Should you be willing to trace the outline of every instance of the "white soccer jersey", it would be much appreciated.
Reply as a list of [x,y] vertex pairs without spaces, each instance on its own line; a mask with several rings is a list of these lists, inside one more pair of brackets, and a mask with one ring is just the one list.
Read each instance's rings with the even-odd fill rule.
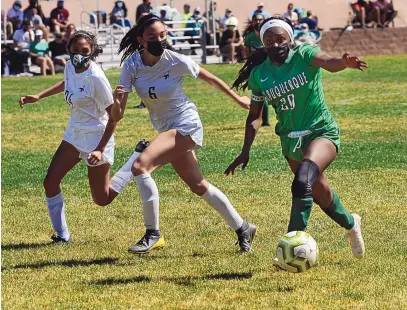
[[152,67],[144,65],[139,53],[135,52],[131,57],[126,60],[121,71],[120,82],[125,88],[126,92],[131,92],[133,85],[138,95],[144,102],[149,112],[151,120],[155,126],[157,120],[167,119],[172,116],[180,114],[189,109],[197,110],[195,104],[190,101],[183,91],[183,76],[191,76],[197,79],[200,68],[190,57],[165,49],[163,54],[160,60]]
[[[109,117],[105,109],[113,103],[112,88],[103,71],[100,67],[93,62],[87,70],[81,73],[75,73],[75,69],[69,60],[66,65],[64,78],[65,82],[65,88],[64,97],[70,108],[70,117],[68,126],[63,139],[72,144],[79,150],[85,152],[91,152],[96,148],[102,137]],[[113,138],[107,144],[114,145]]]

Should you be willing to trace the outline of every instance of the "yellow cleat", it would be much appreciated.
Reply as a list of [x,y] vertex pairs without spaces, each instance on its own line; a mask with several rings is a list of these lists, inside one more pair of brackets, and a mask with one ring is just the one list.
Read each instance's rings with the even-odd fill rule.
[[165,244],[164,237],[158,232],[152,232],[147,230],[145,235],[136,243],[131,247],[127,250],[131,253],[136,254],[140,254],[147,253],[155,249],[158,249],[162,248]]

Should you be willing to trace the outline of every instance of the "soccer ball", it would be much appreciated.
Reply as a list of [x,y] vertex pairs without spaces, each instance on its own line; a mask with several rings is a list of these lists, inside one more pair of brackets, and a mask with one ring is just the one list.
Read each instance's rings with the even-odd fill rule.
[[317,242],[308,233],[301,231],[292,231],[283,236],[280,240],[277,246],[277,257],[273,263],[279,267],[287,271],[296,273],[306,271],[317,264],[318,252]]

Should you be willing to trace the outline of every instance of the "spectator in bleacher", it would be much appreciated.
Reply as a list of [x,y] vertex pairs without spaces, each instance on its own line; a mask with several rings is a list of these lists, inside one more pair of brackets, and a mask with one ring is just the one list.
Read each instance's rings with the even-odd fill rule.
[[367,16],[368,12],[369,14],[371,9],[369,4],[364,0],[357,0],[357,2],[352,4],[351,5],[356,12],[356,16],[361,25],[362,29],[366,28],[366,22],[368,22]]
[[238,54],[238,58],[242,58],[240,56],[244,47],[243,43],[243,39],[237,27],[238,25],[238,21],[236,17],[231,17],[227,24],[227,29],[223,32],[222,37],[220,41],[220,50],[223,56],[228,58],[229,63],[235,63],[235,54]]
[[151,0],[143,0],[143,3],[139,5],[138,6],[136,10],[136,24],[141,17],[146,15],[149,14],[152,9],[151,2]]
[[57,5],[57,7],[52,10],[50,14],[50,24],[51,32],[56,33],[58,33],[65,32],[67,28],[69,15],[70,15],[68,10],[64,7],[64,0],[58,0]]
[[64,41],[68,42],[71,36],[76,32],[76,28],[74,24],[70,24],[67,26],[67,30],[64,36]]
[[30,45],[34,40],[34,33],[32,29],[32,27],[29,21],[25,20],[22,24],[22,28],[15,31],[14,35],[13,36],[13,40],[15,47],[21,49],[29,51],[28,50]]
[[67,51],[67,43],[63,38],[62,34],[60,33],[56,33],[55,36],[55,40],[49,43],[49,49],[51,53],[51,57],[56,68],[58,64],[60,66],[63,68],[66,66],[66,62],[70,59],[70,57]]
[[[209,12],[205,12],[203,15],[207,21],[208,23],[207,32],[205,33],[206,37],[206,44],[208,45],[212,45],[214,44],[214,40],[216,37],[216,44],[218,45],[220,41],[220,30],[219,32],[220,24],[220,15],[217,13],[216,8],[217,4],[214,1],[210,3]],[[207,51],[207,55],[213,55],[214,51],[213,49],[208,49]],[[214,24],[213,22],[214,19]]]
[[[189,19],[192,15],[192,13],[190,11],[190,6],[189,4],[185,4],[183,8],[184,9],[184,13],[182,15],[182,20],[185,21],[189,20]],[[188,27],[187,26],[187,24],[183,24],[179,27],[184,28]]]
[[297,25],[298,23],[298,15],[294,10],[293,3],[289,3],[287,10],[287,12],[282,15],[287,18],[291,21],[293,25]]
[[21,28],[21,24],[23,20],[23,13],[21,10],[22,6],[20,0],[16,0],[14,3],[12,8],[8,10],[7,15],[7,25],[6,25],[8,37],[12,36],[16,30]]
[[[188,23],[187,26],[189,28],[201,28],[202,24],[200,23],[201,17],[200,13],[200,9],[198,6],[194,11],[193,15],[189,18],[190,21],[195,20],[195,23]],[[200,32],[199,30],[188,30],[184,32],[185,37],[186,36],[199,36]],[[195,44],[199,40],[195,38],[191,38],[187,41],[191,44]],[[197,55],[195,51],[197,47],[191,47],[191,55]]]
[[307,24],[309,29],[312,30],[319,30],[317,29],[323,30],[319,28],[318,27],[318,18],[312,14],[312,13],[310,10],[306,12],[306,16],[301,18],[300,17],[299,24],[303,24],[303,23]]
[[228,7],[225,11],[225,15],[220,20],[220,31],[223,32],[227,29],[227,24],[229,20],[232,16],[232,10],[229,8]]
[[12,44],[4,45],[2,43],[1,62],[1,76],[32,76],[32,74],[28,72],[27,58],[27,53],[15,48]]
[[252,12],[249,16],[249,20],[251,20],[253,16],[253,15],[257,14],[261,14],[266,18],[272,17],[271,16],[271,14],[265,10],[264,9],[264,4],[263,2],[259,2],[257,5],[257,9]]
[[169,17],[168,19],[167,16],[167,11],[163,8],[161,8],[160,11],[160,19],[165,22],[170,21]]
[[303,23],[299,25],[301,31],[298,32],[294,39],[296,44],[296,45],[300,45],[304,43],[308,43],[312,45],[314,45],[316,42],[317,38],[316,34],[310,31],[309,32],[308,24],[304,23]]
[[42,30],[38,29],[35,32],[35,41],[31,43],[30,47],[29,47],[31,59],[31,63],[39,66],[41,70],[41,73],[44,77],[47,73],[47,69],[51,75],[55,75],[55,70],[54,65],[52,59],[48,56],[49,50],[49,46],[48,42],[43,39],[43,35]]
[[39,29],[40,29],[43,31],[44,35],[44,39],[47,41],[49,41],[49,35],[48,37],[49,30],[47,26],[45,25],[44,24],[41,17],[38,13],[38,12],[37,8],[32,8],[30,11],[29,20],[34,30]]
[[127,17],[127,8],[124,2],[119,0],[115,2],[115,5],[110,15],[110,24],[115,24],[119,25],[123,27],[127,27],[131,28],[132,27],[132,23],[131,22]]
[[30,12],[33,8],[37,9],[37,14],[41,17],[42,21],[44,24],[48,24],[48,20],[43,13],[41,5],[39,5],[38,0],[29,0],[29,5],[23,12],[23,16],[25,20],[29,20],[31,16],[31,12]]

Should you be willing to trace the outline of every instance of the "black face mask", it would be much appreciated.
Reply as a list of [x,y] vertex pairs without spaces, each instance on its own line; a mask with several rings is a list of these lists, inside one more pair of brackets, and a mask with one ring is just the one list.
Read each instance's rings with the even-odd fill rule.
[[274,47],[266,48],[266,51],[268,56],[271,61],[279,63],[284,63],[285,61],[288,57],[290,49],[288,43],[285,43],[277,47]]
[[164,39],[160,41],[147,41],[147,51],[154,56],[158,56],[157,57],[162,55],[167,46],[167,41],[168,40]]

